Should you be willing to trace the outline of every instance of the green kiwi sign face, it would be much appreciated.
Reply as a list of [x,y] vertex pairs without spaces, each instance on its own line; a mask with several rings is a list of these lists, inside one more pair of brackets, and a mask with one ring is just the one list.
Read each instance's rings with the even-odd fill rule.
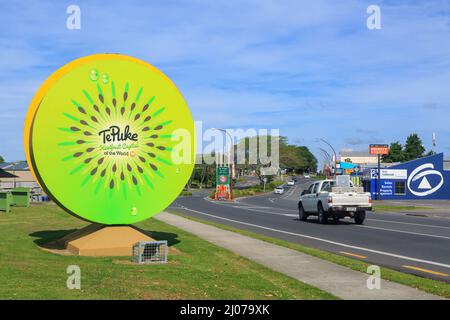
[[34,174],[43,188],[53,200],[70,213],[89,221],[106,224],[131,224],[148,218],[165,209],[179,194],[191,175],[194,164],[195,150],[195,140],[194,123],[190,112],[181,94],[171,80],[154,67],[138,59],[116,54],[99,54],[78,59],[61,68],[50,77],[39,90],[31,104],[25,125],[25,149]]

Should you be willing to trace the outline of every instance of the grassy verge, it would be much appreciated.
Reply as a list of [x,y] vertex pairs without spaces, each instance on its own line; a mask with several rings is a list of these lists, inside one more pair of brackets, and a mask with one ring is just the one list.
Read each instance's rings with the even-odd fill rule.
[[[175,253],[169,254],[169,263],[162,265],[136,265],[129,262],[130,258],[123,257],[109,258],[111,257],[97,258],[58,255],[41,250],[37,245],[57,239],[87,224],[71,216],[64,212],[54,204],[32,206],[28,208],[13,208],[10,214],[0,213],[0,232],[2,239],[0,246],[0,299],[335,299],[332,295],[262,266],[203,240],[189,233],[153,219],[137,224],[141,228],[149,231],[155,239],[168,240]],[[78,265],[81,270],[81,290],[70,290],[66,288],[67,275],[66,270],[69,265]]]
[[[200,222],[238,233],[244,235],[302,252],[349,268],[358,271],[365,273],[370,264],[354,259],[345,257],[317,249],[261,235],[251,232],[204,220],[194,218],[190,216],[171,210],[167,210],[170,212],[192,220]],[[433,294],[445,297],[450,299],[450,284],[405,273],[381,266],[381,276],[383,279],[410,286],[424,291]]]
[[432,207],[412,206],[406,206],[402,205],[398,206],[390,205],[374,205],[373,207],[373,211],[400,211],[398,212],[405,211],[420,211],[433,210],[433,208]]

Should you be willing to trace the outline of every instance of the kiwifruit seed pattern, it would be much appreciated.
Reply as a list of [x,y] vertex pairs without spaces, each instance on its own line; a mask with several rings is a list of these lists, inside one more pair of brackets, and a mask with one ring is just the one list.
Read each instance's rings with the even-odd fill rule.
[[[33,170],[41,185],[57,203],[69,212],[87,220],[107,224],[129,224],[148,218],[166,208],[177,196],[189,178],[193,168],[195,149],[194,126],[191,114],[183,98],[173,83],[157,69],[140,60],[120,55],[95,55],[75,61],[64,67],[66,72],[50,77],[40,90],[43,97],[38,106],[31,106],[28,116],[32,118],[29,130],[29,154]],[[191,139],[182,144],[183,152],[190,152],[189,163],[179,163],[173,160],[172,154],[180,143],[181,136],[177,136],[177,130],[190,133]]]

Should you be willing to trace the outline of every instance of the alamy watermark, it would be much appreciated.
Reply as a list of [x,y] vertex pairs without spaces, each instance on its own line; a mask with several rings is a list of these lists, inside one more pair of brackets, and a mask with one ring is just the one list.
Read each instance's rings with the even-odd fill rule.
[[366,11],[369,16],[368,17],[366,23],[368,29],[371,30],[377,30],[381,29],[381,10],[379,6],[377,5],[369,5]]
[[66,285],[69,290],[80,290],[81,288],[81,270],[79,266],[77,265],[69,265],[66,270],[66,272],[68,275],[67,282],[66,280]]
[[219,129],[211,128],[203,131],[202,121],[195,121],[197,135],[200,135],[199,139],[192,137],[189,131],[185,129],[177,129],[172,132],[172,141],[176,142],[172,150],[171,157],[172,162],[176,164],[191,163],[192,155],[192,143],[197,143],[195,162],[197,164],[232,163],[246,165],[261,165],[268,174],[275,174],[279,168],[279,146],[280,134],[279,129],[258,129],[252,128],[244,129],[240,128],[236,129]]
[[375,290],[373,289],[380,290],[381,288],[381,271],[379,266],[375,265],[370,265],[367,269],[367,273],[370,274],[366,282],[366,285],[369,290]]
[[68,16],[66,20],[66,28],[69,30],[80,30],[81,28],[81,10],[79,6],[77,5],[69,5],[66,10],[66,12]]

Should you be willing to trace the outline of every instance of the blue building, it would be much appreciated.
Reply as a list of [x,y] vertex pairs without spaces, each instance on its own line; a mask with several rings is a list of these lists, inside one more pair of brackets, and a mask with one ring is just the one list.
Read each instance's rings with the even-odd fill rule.
[[[430,199],[450,200],[450,171],[444,170],[444,155],[441,153],[421,158],[407,162],[380,169],[380,199],[387,200],[407,200]],[[378,199],[377,194],[377,178],[378,170],[375,168],[365,169],[363,183],[365,190],[371,192],[373,199]]]

